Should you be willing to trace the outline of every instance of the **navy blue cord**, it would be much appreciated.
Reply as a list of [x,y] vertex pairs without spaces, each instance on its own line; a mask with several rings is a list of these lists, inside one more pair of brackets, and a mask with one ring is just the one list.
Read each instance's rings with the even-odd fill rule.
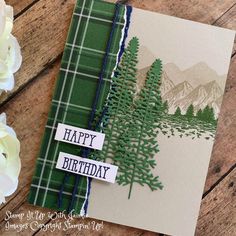
[[[126,6],[126,11],[127,9],[126,16],[127,20],[125,28],[124,36],[121,47],[120,52],[118,56],[118,65],[124,52],[125,46],[125,42],[128,36],[128,30],[130,25],[130,21],[132,12],[132,7],[130,6]],[[85,215],[87,215],[88,206],[90,193],[91,189],[91,186],[92,178],[88,178],[88,192],[87,197],[84,208]],[[101,124],[102,120],[102,118],[106,115],[108,111],[108,107],[106,105],[104,109],[103,108],[102,116],[101,114],[100,120],[97,124],[97,126]]]
[[64,176],[61,186],[61,187],[58,194],[58,207],[61,208],[62,206],[62,198],[65,185],[67,182],[70,174],[68,173],[67,172]]
[[[63,193],[65,185],[67,182],[70,175],[70,173],[66,173],[63,179],[63,180],[58,196],[59,194],[58,199],[58,206],[60,209],[62,205],[62,201]],[[97,130],[101,124],[104,116],[105,116],[108,110],[108,109],[107,105],[103,110],[101,115],[96,125],[95,130]],[[87,156],[89,155],[92,150],[91,149],[87,149],[87,150],[85,148],[83,149],[87,151],[86,155]],[[91,184],[90,182],[92,181],[89,181],[89,191],[90,189]]]
[[[130,6],[126,6],[127,12],[127,21],[125,29],[125,33],[124,38],[122,43],[120,52],[118,58],[118,64],[120,61],[120,59],[124,51],[125,42],[128,35],[128,30],[129,28],[131,15],[132,11],[132,7]],[[59,193],[59,199],[58,204],[60,208],[62,204],[62,194],[64,190],[64,187],[67,181],[70,174],[71,173],[66,173]],[[108,111],[108,107],[106,105],[105,108],[103,110],[99,120],[96,125],[95,130],[101,125],[103,117],[105,116]],[[89,155],[92,150],[90,149],[84,148],[82,156],[84,157]],[[92,179],[90,178],[88,178],[89,183],[88,190],[88,196],[90,195],[91,183]],[[88,203],[88,199],[86,199],[85,208],[84,206],[85,211],[85,215],[87,213]],[[78,185],[78,181],[76,181],[75,185]],[[93,116],[95,115],[94,113]],[[102,73],[101,74],[102,76]]]
[[[104,80],[105,72],[107,65],[108,58],[112,43],[113,37],[115,31],[116,23],[118,19],[120,6],[121,5],[117,4],[115,6],[115,13],[112,24],[112,28],[110,34],[105,53],[103,60],[103,62],[101,72],[99,76],[99,80],[93,104],[92,109],[90,116],[88,127],[88,129],[91,129],[92,128],[92,124],[94,120],[97,106],[98,102],[101,92],[102,85]],[[74,186],[70,204],[68,210],[70,213],[73,208],[74,204],[76,195],[78,190],[78,186],[80,177],[80,175],[76,175],[75,185]],[[85,148],[85,150],[83,147],[82,156],[84,158],[86,158],[90,152],[89,150]],[[90,178],[88,178],[89,184],[88,189],[88,193],[90,193],[90,189],[91,183]]]

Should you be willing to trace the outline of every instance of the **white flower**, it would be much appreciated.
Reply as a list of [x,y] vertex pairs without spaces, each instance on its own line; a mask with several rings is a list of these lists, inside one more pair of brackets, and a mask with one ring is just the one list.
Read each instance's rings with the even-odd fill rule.
[[0,0],[0,37],[6,37],[11,33],[13,26],[13,8],[10,6],[6,5],[5,1],[4,0]]
[[13,37],[11,33],[13,26],[13,8],[5,4],[4,0],[0,0],[0,92],[3,90],[8,91],[13,89],[14,85],[14,78],[13,74],[20,68],[22,62],[22,58],[20,50],[20,47],[15,37]]
[[0,115],[0,204],[5,202],[5,197],[9,196],[15,192],[17,188],[18,183],[18,179],[21,167],[21,164],[19,156],[20,150],[20,144],[13,129],[6,125],[6,117],[5,113],[4,113]]

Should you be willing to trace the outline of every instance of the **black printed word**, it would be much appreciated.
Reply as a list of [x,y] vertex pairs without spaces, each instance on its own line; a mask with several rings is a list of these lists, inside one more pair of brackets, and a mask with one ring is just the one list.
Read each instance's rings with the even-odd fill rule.
[[99,165],[94,164],[87,162],[74,159],[66,157],[64,157],[64,161],[62,167],[62,169],[76,173],[84,175],[88,175],[92,177],[106,179],[106,177],[107,171],[111,168],[109,167],[103,166],[99,164]]
[[79,144],[79,145],[83,145],[93,147],[93,142],[96,136],[96,135],[89,134],[84,132],[78,132],[75,130],[65,128],[65,130],[63,140]]

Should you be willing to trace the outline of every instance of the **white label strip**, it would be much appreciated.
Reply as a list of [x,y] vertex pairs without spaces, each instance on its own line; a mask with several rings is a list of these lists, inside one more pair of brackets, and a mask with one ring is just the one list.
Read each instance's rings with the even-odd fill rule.
[[77,145],[79,146],[83,146],[89,148],[100,150],[102,150],[103,145],[105,137],[105,134],[89,130],[76,127],[59,123],[57,129],[55,137],[55,141],[56,140]]
[[108,182],[113,183],[114,183],[116,178],[118,167],[110,164],[92,160],[90,159],[84,158],[66,153],[62,152],[60,152],[56,167],[58,169],[73,173],[82,175]]

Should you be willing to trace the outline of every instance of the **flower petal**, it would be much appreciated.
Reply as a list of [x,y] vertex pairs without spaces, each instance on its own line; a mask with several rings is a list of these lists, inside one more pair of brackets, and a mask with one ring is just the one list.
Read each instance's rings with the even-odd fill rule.
[[20,149],[20,144],[13,129],[10,127],[6,125],[6,115],[7,114],[4,113],[0,114],[0,204],[5,201],[5,197],[10,195],[16,191],[18,184],[18,179],[21,167],[21,162],[19,157]]
[[13,24],[13,8],[11,6],[4,4],[6,3],[2,0],[0,0],[0,46],[2,42],[2,39],[7,38],[10,33],[12,32]]
[[9,5],[6,5],[5,10],[6,17],[8,17],[13,23],[14,17],[13,7]]
[[15,192],[17,188],[18,182],[18,180],[13,181],[10,177],[4,174],[1,174],[0,172],[0,184],[1,188],[0,192],[6,197],[7,196],[9,196]]
[[21,162],[19,156],[20,148],[20,144],[16,137],[15,137],[8,135],[0,140],[0,146],[2,146],[4,150],[4,152],[6,156],[7,161],[7,165],[5,171],[13,180],[17,179],[19,175],[21,167]]
[[6,158],[1,152],[0,155],[0,172],[4,172],[6,168],[7,165]]
[[3,45],[0,41],[0,89],[8,91],[13,89],[15,83],[13,73],[15,73],[20,67],[22,62],[22,58],[19,44],[14,36],[10,35],[8,40],[3,41]]
[[4,75],[5,79],[1,79],[1,74],[0,77],[0,87],[2,90],[9,91],[13,89],[14,87],[15,82],[14,77],[12,72],[10,73],[8,73]]
[[2,123],[6,125],[6,112],[5,114],[4,112],[0,114],[0,123]]
[[1,191],[0,189],[0,205],[3,203],[5,203],[5,198],[2,192]]
[[5,9],[6,5],[4,1],[2,0],[0,0],[0,36],[3,34],[5,26]]
[[3,74],[7,73],[8,68],[5,62],[5,60],[4,62],[1,58],[0,61],[0,75]]
[[22,63],[22,57],[20,49],[20,46],[17,40],[14,36],[10,35],[10,58],[15,59],[12,61],[11,68],[12,72],[14,73],[19,70],[20,67]]

